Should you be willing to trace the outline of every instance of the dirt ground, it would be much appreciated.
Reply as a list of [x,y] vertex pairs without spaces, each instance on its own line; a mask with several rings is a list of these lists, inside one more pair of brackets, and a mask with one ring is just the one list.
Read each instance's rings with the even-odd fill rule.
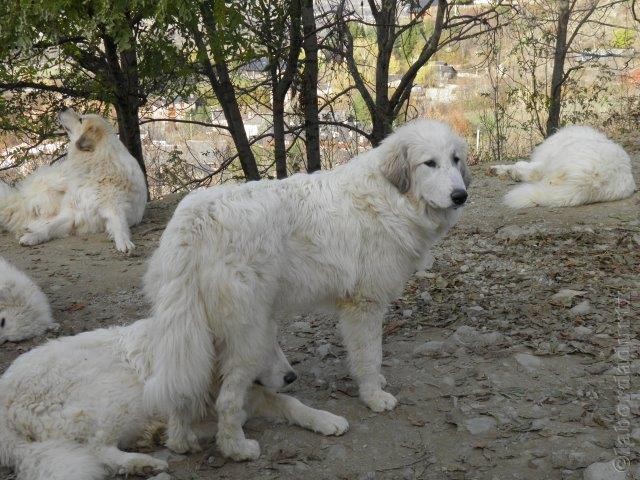
[[[419,272],[407,286],[403,297],[393,303],[386,318],[383,371],[400,404],[392,413],[374,414],[361,404],[347,371],[344,351],[331,318],[309,317],[291,319],[282,329],[283,348],[300,375],[290,393],[309,404],[347,417],[351,429],[342,437],[325,437],[294,427],[252,419],[246,426],[246,435],[261,442],[262,456],[252,463],[224,462],[214,445],[212,428],[202,428],[204,452],[187,456],[170,456],[170,476],[177,479],[483,479],[618,479],[614,474],[595,477],[583,474],[588,464],[616,459],[622,467],[628,458],[627,479],[640,478],[637,461],[640,438],[640,218],[640,192],[623,201],[566,209],[533,208],[514,213],[499,203],[510,183],[485,175],[485,167],[473,167],[475,179],[463,219],[435,251],[436,262],[428,272]],[[103,235],[64,239],[25,249],[10,235],[0,232],[0,253],[32,276],[48,296],[62,331],[47,336],[69,335],[107,325],[124,324],[145,316],[149,309],[140,291],[144,267],[179,199],[175,197],[152,203],[142,224],[133,230],[136,252],[128,257],[118,254]],[[39,337],[31,341],[0,346],[0,372],[19,354],[45,341]],[[635,174],[640,181],[640,154],[634,154]],[[0,479],[12,479],[14,474],[0,468]],[[620,345],[630,355],[616,355],[613,348]],[[578,292],[552,297],[565,288]],[[616,443],[633,445],[615,452]],[[169,454],[158,446],[160,456]]]

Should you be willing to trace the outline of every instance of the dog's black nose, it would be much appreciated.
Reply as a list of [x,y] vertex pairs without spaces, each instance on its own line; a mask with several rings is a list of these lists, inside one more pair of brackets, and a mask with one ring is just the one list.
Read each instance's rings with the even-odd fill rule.
[[289,371],[284,377],[284,381],[287,385],[292,383],[297,379],[297,375],[295,372],[291,371]]
[[451,194],[451,198],[454,204],[457,205],[462,205],[466,202],[468,195],[466,190],[462,189],[455,189]]

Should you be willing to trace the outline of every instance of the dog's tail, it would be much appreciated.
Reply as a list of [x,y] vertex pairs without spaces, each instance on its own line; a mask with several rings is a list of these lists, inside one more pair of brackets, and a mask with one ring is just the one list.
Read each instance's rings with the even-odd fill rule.
[[201,291],[200,280],[204,273],[200,263],[199,239],[197,232],[189,233],[188,227],[181,225],[180,213],[176,212],[166,229],[159,247],[151,258],[144,280],[145,293],[153,305],[153,315],[150,321],[148,344],[150,372],[144,387],[144,400],[147,408],[165,413],[177,410],[192,416],[202,415],[207,407],[212,373],[214,366],[214,342],[210,328],[206,297]]
[[0,418],[0,465],[6,465],[14,468],[17,480],[99,480],[105,477],[107,472],[98,457],[92,454],[90,450],[77,443],[61,439],[50,440],[38,442],[30,442],[21,437],[6,424],[6,411]]
[[538,206],[559,207],[578,205],[584,203],[584,191],[571,184],[552,185],[543,181],[542,182],[528,183],[517,186],[507,193],[504,198],[504,203],[511,208],[522,208]]

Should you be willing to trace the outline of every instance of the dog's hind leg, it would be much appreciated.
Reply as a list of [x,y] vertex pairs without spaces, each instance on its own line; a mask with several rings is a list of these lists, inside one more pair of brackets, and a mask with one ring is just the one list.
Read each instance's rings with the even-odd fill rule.
[[69,234],[73,227],[73,216],[63,213],[51,219],[43,220],[36,220],[27,226],[27,230],[19,239],[20,244],[25,245],[36,245],[55,238],[63,237]]
[[382,327],[384,308],[377,304],[365,301],[359,302],[348,300],[341,304],[340,326],[345,345],[348,353],[351,371],[359,386],[360,398],[371,409],[376,412],[395,409],[397,402],[394,396],[382,390],[383,378],[380,373],[382,358]]
[[126,253],[134,249],[135,245],[131,240],[131,233],[125,214],[120,209],[110,208],[105,208],[100,211],[100,214],[105,221],[105,227],[108,234],[114,241],[117,250],[121,252]]
[[238,461],[258,459],[261,450],[257,441],[245,438],[242,426],[247,417],[244,407],[248,391],[258,377],[266,362],[270,361],[269,348],[276,344],[277,330],[266,316],[237,304],[237,313],[245,312],[245,318],[251,315],[253,320],[249,322],[241,318],[233,319],[234,327],[232,334],[225,338],[225,346],[221,368],[223,378],[216,402],[216,408],[218,416],[218,428],[216,442],[224,455]]
[[126,452],[122,451],[115,447],[105,447],[94,448],[94,452],[109,470],[118,475],[146,475],[166,470],[169,467],[166,461],[158,459],[146,454]]
[[508,177],[515,181],[529,182],[532,181],[538,181],[542,176],[538,166],[533,163],[525,161],[519,161],[514,164],[502,165],[495,165],[490,168],[491,172],[499,176]]
[[197,437],[191,427],[191,416],[186,409],[178,409],[174,408],[170,414],[167,426],[167,434],[166,447],[177,453],[196,452],[201,450]]
[[253,386],[249,393],[246,407],[248,416],[262,416],[279,421],[284,421],[324,435],[341,435],[348,430],[349,425],[346,419],[326,411],[315,409],[305,405],[298,400],[290,396],[273,392],[261,386]]

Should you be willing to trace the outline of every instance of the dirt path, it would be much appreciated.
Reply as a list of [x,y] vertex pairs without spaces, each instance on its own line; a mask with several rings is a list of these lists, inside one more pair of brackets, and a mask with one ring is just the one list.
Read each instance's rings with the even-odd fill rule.
[[[635,462],[640,442],[640,357],[638,335],[640,328],[640,193],[625,201],[567,209],[528,209],[515,214],[498,203],[509,185],[476,169],[470,204],[461,222],[436,251],[436,260],[430,272],[416,276],[390,310],[385,325],[384,373],[401,404],[395,411],[380,416],[370,412],[357,400],[355,386],[346,373],[345,355],[331,318],[303,317],[284,327],[283,348],[301,376],[290,392],[307,403],[348,417],[352,429],[341,438],[326,438],[292,427],[252,419],[246,426],[247,435],[260,441],[263,454],[257,462],[240,464],[224,461],[210,440],[202,454],[172,458],[170,475],[178,479],[245,479],[280,478],[303,479],[581,479],[586,465],[619,457],[613,449],[621,434],[614,429],[618,419],[629,419],[636,446],[623,456],[631,460],[627,478],[640,478]],[[62,331],[54,335],[68,335],[102,326],[127,323],[146,315],[148,308],[139,289],[145,261],[157,245],[160,234],[178,199],[173,197],[151,205],[143,224],[134,229],[135,255],[121,257],[103,236],[64,239],[26,250],[7,234],[0,234],[0,253],[33,276],[49,297]],[[40,337],[34,341],[0,346],[0,372],[18,355],[45,340]],[[613,354],[619,340],[630,348],[630,362],[625,363]],[[583,292],[573,298],[551,300],[562,288]],[[631,397],[619,399],[616,378],[631,382],[620,390]],[[631,340],[625,342],[622,319],[631,321]],[[640,180],[640,155],[634,155],[635,175]],[[617,375],[619,368],[629,365],[632,375]],[[6,469],[0,471],[0,478],[14,478]]]

